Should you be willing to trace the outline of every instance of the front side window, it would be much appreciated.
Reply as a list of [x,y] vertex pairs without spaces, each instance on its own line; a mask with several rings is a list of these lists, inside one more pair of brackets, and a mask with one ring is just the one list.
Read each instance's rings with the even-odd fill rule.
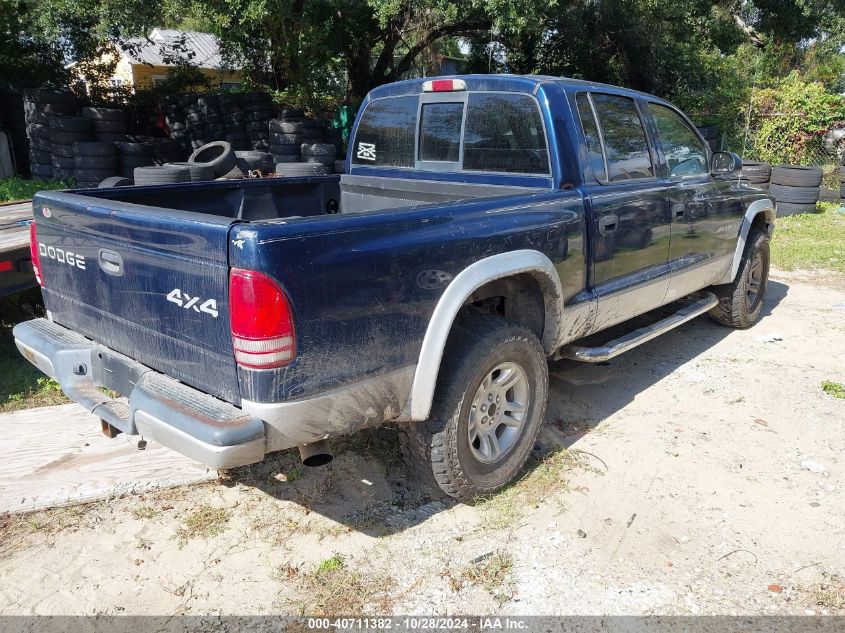
[[633,99],[621,96],[598,93],[593,93],[592,98],[603,138],[607,165],[607,180],[613,182],[653,177],[654,173],[644,129]]
[[459,158],[461,134],[461,127],[463,115],[463,103],[427,103],[422,105],[420,117],[420,136],[419,161],[458,162]]
[[537,105],[530,96],[518,94],[474,93],[469,95],[464,142],[464,169],[476,171],[547,174],[549,167],[544,129]]
[[359,123],[352,152],[352,163],[356,165],[410,167],[414,167],[414,147],[418,100],[418,96],[403,96],[375,100],[368,105]]
[[649,102],[648,107],[654,119],[663,152],[670,171],[670,177],[694,176],[708,173],[707,162],[707,153],[703,144],[682,118],[675,111],[665,106]]

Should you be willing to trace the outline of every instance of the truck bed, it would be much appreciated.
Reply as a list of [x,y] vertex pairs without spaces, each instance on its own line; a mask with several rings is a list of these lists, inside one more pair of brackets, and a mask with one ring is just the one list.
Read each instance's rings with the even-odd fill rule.
[[302,218],[338,213],[357,213],[491,197],[538,192],[537,188],[364,176],[342,175],[295,178],[273,178],[206,182],[165,186],[86,190],[75,192],[88,197],[151,207],[206,214],[246,221]]

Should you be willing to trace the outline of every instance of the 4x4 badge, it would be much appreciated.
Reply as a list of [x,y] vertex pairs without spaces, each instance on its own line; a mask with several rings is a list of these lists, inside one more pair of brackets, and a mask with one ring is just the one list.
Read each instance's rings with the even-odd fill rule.
[[217,304],[215,299],[208,299],[204,301],[199,296],[192,296],[178,288],[175,288],[167,294],[167,301],[171,302],[185,309],[191,309],[198,313],[202,312],[210,315],[216,319],[218,316]]

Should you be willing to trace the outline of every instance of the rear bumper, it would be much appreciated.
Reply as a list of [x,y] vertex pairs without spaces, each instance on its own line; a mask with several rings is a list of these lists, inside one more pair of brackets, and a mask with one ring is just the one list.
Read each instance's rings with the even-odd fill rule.
[[[241,409],[179,382],[74,331],[46,319],[36,319],[15,326],[13,332],[18,349],[32,364],[57,381],[67,396],[113,426],[130,435],[142,435],[209,466],[224,469],[259,462],[268,453],[354,432],[398,417],[406,402],[416,367],[411,366],[300,400],[272,403],[241,401]],[[113,399],[98,388],[106,387],[128,396],[128,402]]]
[[[16,325],[13,331],[16,344],[22,355],[43,372],[56,380],[70,398],[113,426],[130,435],[142,435],[209,466],[224,469],[257,462],[263,459],[266,449],[265,425],[262,420],[230,404],[178,382],[79,334],[45,319],[36,319]],[[127,395],[128,402],[113,399],[98,388],[106,387]]]

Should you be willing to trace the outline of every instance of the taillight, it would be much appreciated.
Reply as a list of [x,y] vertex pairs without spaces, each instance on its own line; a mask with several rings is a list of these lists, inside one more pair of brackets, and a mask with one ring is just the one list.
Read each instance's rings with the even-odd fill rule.
[[284,292],[274,279],[259,272],[249,270],[233,268],[230,274],[229,297],[231,329],[236,362],[241,366],[256,369],[269,369],[285,366],[294,360],[296,348],[293,316],[290,304]]
[[30,223],[30,251],[32,264],[34,275],[39,286],[44,287],[44,284],[41,271],[40,258],[38,250],[37,231],[35,222],[34,221]]

